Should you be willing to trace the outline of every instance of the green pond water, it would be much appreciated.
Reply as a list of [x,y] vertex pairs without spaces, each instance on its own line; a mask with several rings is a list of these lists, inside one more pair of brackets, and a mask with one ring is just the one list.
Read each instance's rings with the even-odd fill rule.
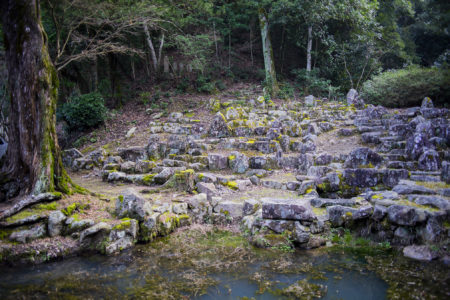
[[76,257],[35,266],[11,267],[0,267],[0,299],[190,299],[387,299],[449,299],[450,293],[448,268],[439,262],[421,263],[406,259],[392,251],[374,251],[367,249],[330,248],[312,251],[297,251],[290,252],[280,249],[254,249],[245,238],[231,232],[209,229],[183,231],[147,245],[139,245],[116,256],[108,257],[99,255]]

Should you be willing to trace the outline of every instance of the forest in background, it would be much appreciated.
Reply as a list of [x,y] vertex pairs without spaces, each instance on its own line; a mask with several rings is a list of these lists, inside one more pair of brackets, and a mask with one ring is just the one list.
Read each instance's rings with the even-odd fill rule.
[[[165,108],[170,95],[188,93],[216,94],[237,82],[248,82],[260,84],[266,88],[266,97],[289,98],[310,95],[331,99],[341,99],[350,88],[357,89],[368,102],[390,106],[416,106],[424,96],[430,96],[437,104],[444,105],[448,102],[450,91],[449,63],[450,59],[450,3],[442,0],[360,0],[264,0],[260,1],[244,0],[229,1],[217,0],[142,0],[138,1],[128,0],[93,1],[85,0],[47,0],[41,2],[41,18],[48,38],[49,52],[59,77],[58,119],[64,119],[73,127],[91,127],[102,121],[107,107],[118,109],[128,101],[136,99],[149,107]],[[279,88],[273,92],[265,74],[261,32],[263,25],[267,25]],[[2,123],[6,118],[8,108],[5,67],[3,62],[0,69],[2,76],[0,95],[2,99]],[[80,106],[93,110],[98,118],[82,123],[76,122],[83,116]],[[266,16],[267,24],[261,23],[261,12]],[[4,59],[4,46],[2,41],[0,58]]]

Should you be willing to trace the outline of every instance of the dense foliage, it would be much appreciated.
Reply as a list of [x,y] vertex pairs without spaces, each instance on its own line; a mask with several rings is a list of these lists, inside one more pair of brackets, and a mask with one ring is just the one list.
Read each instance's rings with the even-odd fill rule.
[[[344,95],[349,88],[362,89],[364,82],[388,70],[398,70],[415,65],[423,67],[442,66],[435,72],[443,72],[449,67],[445,62],[450,55],[450,3],[443,0],[222,0],[181,0],[177,1],[123,0],[101,1],[79,0],[41,0],[43,23],[49,38],[50,53],[57,68],[60,81],[60,102],[64,103],[75,90],[85,93],[100,92],[110,107],[119,107],[127,100],[137,98],[143,92],[155,93],[161,91],[216,93],[232,82],[247,81],[264,84],[264,63],[258,10],[263,9],[267,14],[275,67],[280,87],[288,87],[277,96],[284,97],[292,93],[290,86],[294,87],[297,95],[313,94],[333,99]],[[380,101],[375,91],[367,98]],[[433,96],[433,91],[424,90],[422,94]],[[388,90],[396,89],[387,82]],[[398,105],[407,105],[404,100]]]
[[72,97],[59,108],[57,114],[59,118],[65,120],[68,125],[70,131],[78,131],[88,129],[97,126],[102,123],[103,123],[106,117],[106,110],[103,97],[98,93],[91,93]]
[[450,98],[450,72],[441,70],[435,67],[431,68],[424,68],[413,66],[408,68],[399,70],[395,70],[384,72],[376,76],[371,80],[365,82],[362,91],[363,97],[371,103],[378,104],[389,107],[408,107],[420,105],[420,103],[424,97],[429,96],[437,103],[444,106]]

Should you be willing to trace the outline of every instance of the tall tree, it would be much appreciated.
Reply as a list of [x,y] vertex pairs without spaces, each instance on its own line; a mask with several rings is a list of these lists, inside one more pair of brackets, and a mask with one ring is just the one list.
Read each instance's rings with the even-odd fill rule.
[[57,190],[68,193],[72,190],[72,183],[63,167],[60,149],[58,145],[55,127],[56,122],[55,115],[57,96],[58,80],[55,69],[50,59],[47,44],[47,38],[40,19],[40,5],[39,0],[3,0],[0,5],[1,17],[4,35],[6,60],[8,73],[8,86],[10,101],[10,112],[9,143],[6,155],[6,162],[2,168],[0,175],[0,183],[12,179],[17,181],[21,188],[21,194],[35,194]]
[[266,79],[266,86],[270,91],[267,92],[272,96],[279,90],[278,85],[276,77],[276,72],[274,64],[273,51],[270,38],[268,18],[266,11],[262,8],[259,8],[259,17],[261,33],[264,59]]

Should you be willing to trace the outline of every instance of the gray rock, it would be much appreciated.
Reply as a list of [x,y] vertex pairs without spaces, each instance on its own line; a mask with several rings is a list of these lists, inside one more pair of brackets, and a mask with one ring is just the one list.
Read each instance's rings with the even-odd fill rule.
[[419,223],[426,221],[427,217],[425,211],[412,207],[408,206],[398,205],[392,205],[388,207],[387,212],[388,218],[390,222],[398,225],[407,226],[413,226]]
[[423,153],[423,152],[431,147],[431,143],[429,142],[428,138],[425,134],[421,133],[415,133],[415,134],[408,138],[406,142],[405,153],[407,153],[410,159],[415,160],[417,160]]
[[[72,149],[64,150],[62,154],[62,158],[64,166],[68,168],[72,168],[74,163],[75,159],[82,158],[83,156],[81,152],[78,149],[74,148],[70,148]],[[1,159],[1,154],[0,157]],[[1,143],[0,145],[1,147]]]
[[368,168],[370,169],[345,169],[343,176],[346,184],[353,187],[360,187],[360,188],[376,186],[379,182],[378,174],[379,174],[378,170]]
[[306,96],[305,99],[305,105],[310,106],[314,106],[315,102],[314,100],[314,96],[312,95],[308,95],[310,96]]
[[54,211],[49,214],[48,223],[48,228],[49,236],[52,237],[60,235],[63,231],[64,220],[65,221],[66,220],[66,216],[60,211]]
[[287,190],[294,191],[298,190],[300,187],[300,182],[294,181],[289,181],[291,182],[287,182],[286,185]]
[[153,177],[153,181],[157,184],[163,184],[167,182],[174,174],[175,173],[173,169],[168,167],[166,168],[165,168],[159,173]]
[[83,244],[88,237],[91,237],[102,231],[108,233],[108,235],[111,230],[111,225],[108,224],[104,222],[100,222],[82,231],[80,235],[80,243]]
[[421,107],[422,109],[427,108],[434,108],[433,102],[429,97],[425,97],[422,102]]
[[327,165],[331,163],[333,159],[333,158],[330,154],[326,153],[321,153],[323,154],[319,154],[315,159],[315,164],[321,166]]
[[209,136],[214,137],[220,138],[227,137],[231,135],[231,130],[227,124],[226,121],[225,116],[219,112],[218,112],[212,121],[209,128],[208,132]]
[[173,213],[178,214],[187,214],[188,210],[188,204],[186,203],[174,203],[172,207],[172,209]]
[[243,210],[243,214],[246,215],[250,215],[254,214],[257,210],[261,208],[261,203],[258,201],[254,199],[248,199],[244,201]]
[[130,174],[135,172],[135,169],[136,163],[131,161],[129,161],[122,163],[120,166],[120,170],[125,173]]
[[134,245],[137,239],[138,229],[138,222],[133,219],[130,220],[122,221],[122,223],[112,229],[109,236],[109,241],[105,248],[106,254],[110,255],[131,247]]
[[293,240],[296,242],[301,244],[306,243],[310,240],[310,232],[309,228],[301,225],[300,222],[295,222],[295,228],[293,234]]
[[450,202],[448,199],[441,197],[433,195],[408,195],[408,199],[420,205],[426,205],[434,207],[443,210],[450,210]]
[[45,224],[40,224],[32,228],[27,230],[23,230],[14,232],[9,236],[9,240],[12,241],[22,243],[27,243],[39,238],[45,237],[46,235],[46,228]]
[[438,152],[437,151],[430,149],[426,150],[425,150],[418,160],[418,166],[420,170],[429,171],[437,171],[440,167],[441,163]]
[[404,169],[385,169],[387,170],[383,170],[382,174],[383,178],[382,177],[383,184],[391,188],[397,185],[401,179],[407,179],[409,175],[408,171]]
[[210,170],[222,170],[227,168],[228,166],[228,157],[224,155],[216,154],[208,154],[208,165]]
[[372,206],[365,206],[358,208],[354,208],[336,205],[337,206],[328,206],[327,209],[328,216],[331,223],[334,227],[338,227],[343,225],[348,221],[352,221],[364,219],[368,218],[372,215],[373,211]]
[[433,190],[423,186],[417,185],[412,182],[404,180],[401,180],[399,184],[394,187],[393,190],[394,191],[401,195],[412,194],[434,194],[437,192]]
[[361,147],[363,148],[357,148],[351,151],[346,160],[345,159],[344,167],[347,168],[359,168],[363,166],[377,166],[381,164],[383,160],[381,156],[376,153],[369,148]]
[[148,215],[152,214],[152,210],[151,205],[148,201],[142,198],[132,189],[127,189],[122,191],[116,201],[115,206],[115,210],[118,217],[121,218],[127,217],[135,219],[139,221],[143,221]]
[[66,234],[70,234],[82,231],[83,230],[94,225],[95,223],[93,220],[89,219],[83,219],[79,220],[73,217],[68,217],[65,222],[66,226]]
[[233,219],[242,217],[243,215],[243,203],[240,203],[228,201],[224,201],[217,204],[214,208],[214,212],[216,212],[224,215],[224,216],[233,218]]
[[420,245],[410,245],[412,246],[408,246],[403,249],[403,254],[404,256],[415,260],[424,261],[430,261],[435,259],[438,258],[438,254],[434,251],[431,250],[428,246],[424,245],[418,246]]
[[218,196],[219,194],[214,184],[212,183],[208,183],[200,182],[196,184],[196,185],[198,192],[205,194],[209,200],[210,198],[214,196]]
[[147,157],[147,153],[145,148],[143,147],[129,147],[127,148],[119,148],[117,149],[119,156],[123,158],[126,161],[136,161],[139,159],[146,159]]
[[296,220],[305,221],[312,221],[316,218],[312,212],[306,199],[302,200],[296,199],[264,199],[262,205],[262,214],[263,218],[270,219]]
[[447,183],[448,184],[450,184],[450,163],[446,161],[445,160],[442,164],[441,180]]
[[228,158],[228,162],[230,167],[234,173],[242,174],[246,172],[249,167],[249,161],[246,155],[243,154],[239,152],[233,151]]
[[373,213],[372,215],[372,219],[377,220],[375,221],[380,221],[385,217],[387,213],[387,208],[384,206],[380,205],[376,205],[375,204]]
[[351,105],[355,104],[358,97],[358,92],[354,89],[350,89],[346,96],[347,101],[347,105]]
[[259,185],[261,180],[260,179],[260,178],[255,175],[254,175],[250,177],[249,176],[249,180],[250,180],[252,184],[257,186]]
[[263,169],[265,168],[267,163],[267,159],[263,156],[254,156],[249,159],[249,167],[253,169]]
[[350,207],[356,205],[356,201],[351,199],[333,199],[319,198],[315,198],[311,200],[311,205],[315,207],[324,207],[336,205],[344,206],[348,206]]
[[410,228],[407,228],[400,226],[394,231],[394,235],[393,242],[394,244],[405,245],[410,245],[414,242],[415,236],[415,235]]

